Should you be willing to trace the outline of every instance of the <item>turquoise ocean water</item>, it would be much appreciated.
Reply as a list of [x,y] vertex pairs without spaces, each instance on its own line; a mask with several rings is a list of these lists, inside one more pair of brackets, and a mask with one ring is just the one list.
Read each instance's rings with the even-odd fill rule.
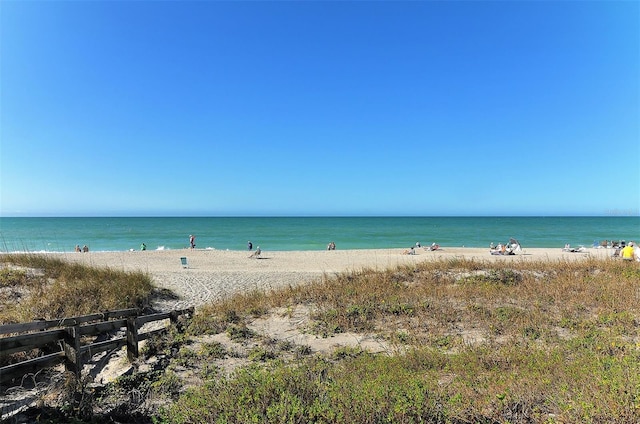
[[264,251],[308,250],[323,250],[330,241],[334,241],[339,249],[396,248],[408,247],[418,242],[426,245],[435,242],[444,247],[487,247],[490,243],[506,242],[511,237],[518,239],[523,247],[561,247],[565,244],[591,246],[598,240],[640,240],[640,216],[613,216],[609,217],[263,217],[149,217],[0,218],[0,252],[72,252],[76,245],[87,245],[91,251],[113,251],[138,250],[144,241],[148,250],[169,249],[181,249],[188,246],[190,233],[196,235],[196,248],[245,250],[249,240]]

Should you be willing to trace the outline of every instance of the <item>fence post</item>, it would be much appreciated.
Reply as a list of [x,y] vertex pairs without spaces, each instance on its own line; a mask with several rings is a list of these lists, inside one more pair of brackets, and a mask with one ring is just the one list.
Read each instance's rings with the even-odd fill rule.
[[127,353],[128,359],[131,363],[139,356],[138,345],[138,331],[136,321],[136,316],[127,318]]
[[70,371],[74,372],[77,377],[80,376],[82,368],[82,361],[80,351],[80,324],[75,324],[77,325],[65,328],[66,334],[63,341],[63,348],[65,355],[65,368]]
[[192,316],[194,312],[194,309],[195,308],[191,307],[183,310],[172,310],[170,313],[170,322],[173,324],[178,324],[181,316],[186,315]]
[[174,310],[172,311],[170,311],[170,317],[169,317],[171,325],[172,324],[177,324],[178,322],[179,314],[178,316],[178,311]]

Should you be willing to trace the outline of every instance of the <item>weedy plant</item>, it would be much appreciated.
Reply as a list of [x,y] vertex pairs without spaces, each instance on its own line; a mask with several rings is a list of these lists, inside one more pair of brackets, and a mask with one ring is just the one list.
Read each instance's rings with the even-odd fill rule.
[[260,311],[305,304],[314,310],[309,330],[325,337],[344,331],[368,333],[404,347],[396,353],[371,354],[357,347],[340,347],[327,357],[294,355],[294,363],[286,363],[258,349],[252,353],[263,360],[227,376],[222,375],[181,395],[176,402],[164,408],[160,420],[173,423],[206,422],[234,423],[249,422],[278,423],[282,422],[383,423],[433,422],[550,423],[640,423],[640,272],[637,264],[624,264],[611,260],[482,262],[457,258],[451,261],[425,262],[415,266],[384,271],[364,270],[270,293],[242,295],[202,309],[196,316],[197,325],[191,328],[235,334]]

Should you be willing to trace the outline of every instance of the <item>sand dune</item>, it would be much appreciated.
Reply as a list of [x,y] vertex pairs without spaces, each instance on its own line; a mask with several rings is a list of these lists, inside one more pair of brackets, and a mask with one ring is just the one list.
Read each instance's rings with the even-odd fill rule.
[[[512,256],[492,256],[488,249],[468,248],[443,248],[434,252],[416,248],[415,255],[402,254],[406,249],[376,249],[321,251],[262,251],[259,258],[250,257],[252,252],[244,251],[201,250],[197,249],[149,251],[70,253],[60,254],[65,260],[96,266],[149,273],[158,287],[169,289],[181,298],[158,306],[163,309],[196,306],[222,298],[237,292],[257,289],[264,290],[313,281],[325,275],[330,276],[341,272],[368,269],[382,269],[429,260],[443,260],[458,258],[492,261],[569,260],[580,260],[591,257],[606,258],[612,255],[611,249],[587,249],[585,253],[563,253],[562,249],[540,248],[524,249],[522,253]],[[181,264],[180,257],[186,257],[189,265],[186,269]]]

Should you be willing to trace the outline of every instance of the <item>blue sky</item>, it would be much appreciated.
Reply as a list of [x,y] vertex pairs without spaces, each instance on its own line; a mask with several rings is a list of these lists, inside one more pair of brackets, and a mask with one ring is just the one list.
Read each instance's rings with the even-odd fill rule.
[[640,215],[640,3],[633,1],[451,2],[175,1],[2,1],[0,5],[0,216],[124,216],[417,215]]

